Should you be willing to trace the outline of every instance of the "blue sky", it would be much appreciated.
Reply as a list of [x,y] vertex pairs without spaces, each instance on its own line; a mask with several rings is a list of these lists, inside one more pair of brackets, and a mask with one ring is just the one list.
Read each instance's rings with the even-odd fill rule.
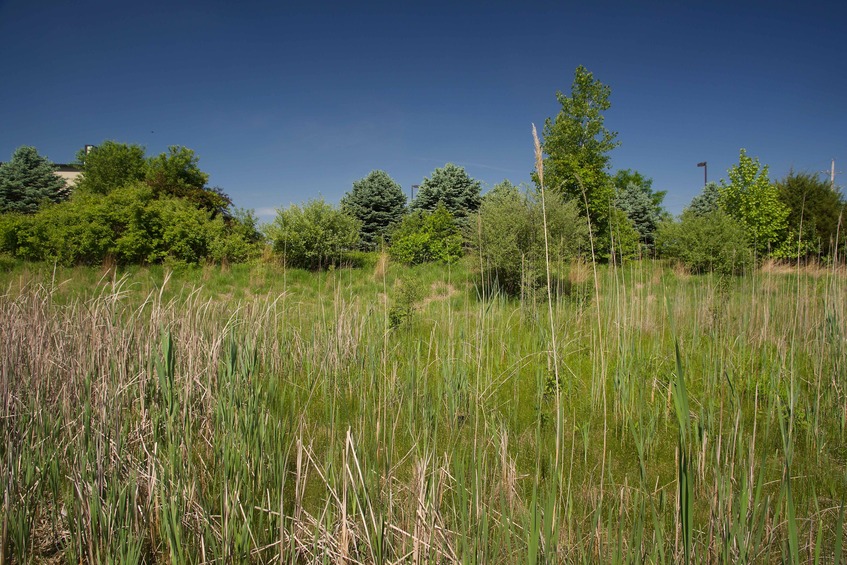
[[667,190],[666,207],[677,214],[702,187],[703,172],[695,163],[708,161],[710,181],[723,178],[742,147],[768,165],[774,179],[790,170],[823,171],[834,157],[837,171],[847,171],[847,9],[838,3],[792,2],[406,2],[161,2],[0,0],[0,161],[22,145],[33,145],[55,162],[70,162],[80,147],[108,139],[144,145],[152,155],[174,144],[194,148],[213,185],[222,187],[240,207],[254,208],[266,220],[276,208],[320,196],[336,203],[355,181],[374,169],[384,169],[407,190],[446,162],[461,164],[488,188],[506,177],[515,183],[528,181],[533,162],[531,127],[558,113],[555,91],[569,92],[575,66],[584,65],[613,90],[605,125],[617,133],[621,146],[612,152],[612,171],[631,167],[654,179],[654,189]]

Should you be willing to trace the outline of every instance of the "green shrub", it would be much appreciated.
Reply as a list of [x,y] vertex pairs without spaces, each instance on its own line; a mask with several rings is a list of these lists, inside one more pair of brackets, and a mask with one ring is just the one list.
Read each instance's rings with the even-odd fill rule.
[[236,209],[228,220],[218,215],[213,220],[214,229],[209,246],[209,258],[216,262],[243,262],[259,256],[264,243],[263,238],[257,227],[258,220],[252,211],[248,210]]
[[255,231],[255,220],[250,216],[227,220],[220,216],[212,218],[211,213],[182,198],[168,197],[155,198],[151,187],[140,182],[110,191],[105,195],[84,191],[77,192],[65,203],[44,206],[33,216],[9,215],[0,216],[0,251],[22,259],[55,261],[62,265],[97,264],[111,256],[120,265],[160,262],[197,263],[207,259],[237,261],[243,260],[258,252],[258,238]]
[[713,271],[725,274],[739,274],[752,265],[752,250],[744,228],[741,224],[720,210],[716,210],[703,215],[687,210],[682,215],[679,221],[667,221],[661,224],[657,234],[657,249],[662,257],[678,260],[691,271],[697,273]]
[[8,251],[25,260],[49,260],[65,265],[98,263],[109,251],[109,243],[114,240],[109,220],[108,209],[96,196],[91,203],[88,198],[72,199],[67,203],[44,206],[35,214],[19,222],[16,229],[15,248]]
[[[465,237],[474,252],[474,257],[481,259],[481,274],[485,283],[495,285],[506,294],[517,295],[525,285],[536,287],[543,282],[545,271],[544,225],[540,195],[534,192],[524,193],[507,181],[497,186],[484,196],[478,213],[471,218],[465,229]],[[564,200],[560,195],[548,194],[546,200],[548,235],[551,260],[569,259],[588,247],[587,222],[580,217],[576,203]]]
[[7,272],[13,270],[18,263],[18,261],[13,257],[5,253],[0,253],[0,272]]
[[388,312],[389,320],[389,328],[394,329],[398,328],[409,322],[424,296],[424,287],[420,280],[410,278],[397,281],[397,293],[394,303]]
[[355,249],[359,239],[360,222],[328,204],[322,199],[309,201],[301,208],[295,204],[284,210],[280,209],[273,224],[267,228],[267,234],[272,243],[274,251],[282,255],[286,265],[308,269],[319,269],[339,264],[344,260],[348,253]]
[[454,262],[462,256],[462,238],[452,215],[443,204],[439,204],[433,212],[416,211],[405,217],[390,237],[392,242],[389,252],[392,258],[407,265],[414,265],[432,261],[439,261],[445,263]]
[[642,248],[640,235],[634,223],[623,210],[614,207],[609,214],[609,230],[599,235],[595,247],[600,250],[600,258],[617,262],[638,257]]

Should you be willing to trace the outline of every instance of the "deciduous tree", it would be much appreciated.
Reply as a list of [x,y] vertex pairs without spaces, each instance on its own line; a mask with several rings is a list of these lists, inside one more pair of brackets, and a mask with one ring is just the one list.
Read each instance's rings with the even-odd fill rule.
[[610,210],[614,199],[614,186],[608,172],[611,151],[620,144],[616,140],[617,133],[607,130],[604,124],[604,112],[610,108],[610,87],[600,82],[583,65],[576,68],[570,96],[557,92],[556,96],[562,108],[555,118],[546,120],[543,132],[543,150],[546,155],[543,161],[545,183],[548,188],[559,192],[568,198],[574,198],[581,202],[587,199],[588,214],[592,222],[595,235],[608,231]]
[[[775,183],[780,199],[788,208],[787,220],[790,232],[790,240],[786,245],[795,255],[798,246],[802,255],[816,254],[829,255],[832,251],[835,238],[839,236],[844,237],[843,215],[845,211],[845,201],[841,192],[818,174],[791,171],[785,178]],[[839,230],[839,218],[843,222]]]
[[153,190],[155,196],[168,195],[186,199],[197,207],[210,212],[214,215],[221,214],[229,218],[229,208],[232,202],[228,195],[219,188],[207,188],[206,184],[209,178],[208,174],[202,171],[199,166],[199,159],[192,149],[181,146],[170,146],[168,151],[148,160],[145,176],[146,182]]
[[148,170],[145,155],[145,149],[141,146],[134,144],[130,145],[113,141],[105,141],[85,154],[85,150],[80,150],[77,155],[77,162],[82,166],[83,174],[77,183],[78,190],[99,194],[108,194],[114,190],[144,179]]
[[768,179],[768,166],[760,166],[759,160],[747,156],[745,149],[740,149],[739,163],[728,170],[729,182],[722,180],[719,190],[719,201],[722,209],[741,223],[758,254],[764,255],[777,248],[784,240],[789,209],[781,200],[776,186]]

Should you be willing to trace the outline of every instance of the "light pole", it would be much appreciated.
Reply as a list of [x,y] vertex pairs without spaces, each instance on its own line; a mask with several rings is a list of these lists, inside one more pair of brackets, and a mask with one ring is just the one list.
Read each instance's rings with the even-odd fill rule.
[[704,187],[706,186],[707,182],[707,163],[708,162],[704,161],[697,164],[697,167],[703,167],[704,169]]
[[411,185],[411,200],[414,200],[414,195],[416,190],[419,189],[419,185],[414,184],[416,185]]

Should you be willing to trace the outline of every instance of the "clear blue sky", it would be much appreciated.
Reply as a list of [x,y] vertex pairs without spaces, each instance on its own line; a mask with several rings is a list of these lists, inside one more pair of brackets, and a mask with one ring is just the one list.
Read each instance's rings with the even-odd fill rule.
[[372,169],[384,169],[407,190],[448,161],[462,165],[488,188],[506,177],[516,183],[528,181],[533,164],[531,127],[558,113],[555,91],[569,92],[575,66],[584,65],[613,90],[605,125],[618,133],[621,146],[612,153],[612,169],[633,168],[654,179],[654,189],[667,190],[666,207],[677,214],[703,186],[698,161],[709,161],[709,179],[725,178],[741,147],[770,166],[773,179],[790,170],[823,171],[835,157],[837,171],[847,169],[847,11],[842,2],[499,2],[301,2],[121,2],[0,0],[0,160],[6,160],[18,146],[32,145],[55,162],[70,162],[80,147],[108,139],[144,145],[152,155],[174,144],[194,148],[212,184],[223,188],[240,207],[253,208],[267,220],[276,208],[321,195],[333,203]]

